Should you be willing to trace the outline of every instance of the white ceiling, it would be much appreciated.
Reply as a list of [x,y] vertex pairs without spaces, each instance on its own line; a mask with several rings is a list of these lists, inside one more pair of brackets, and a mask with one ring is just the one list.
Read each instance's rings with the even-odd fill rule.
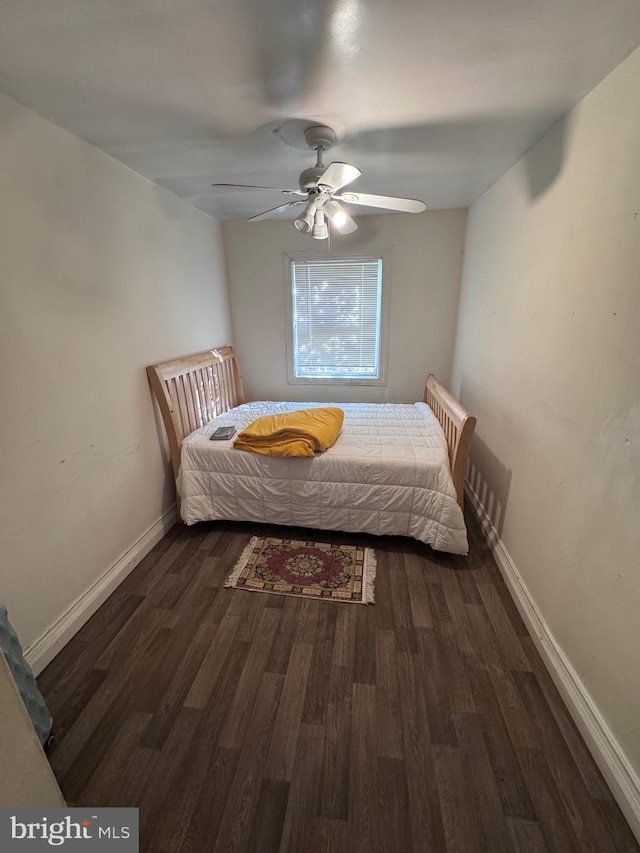
[[304,147],[303,129],[311,124],[328,123],[344,141],[324,158],[352,162],[364,173],[351,187],[359,191],[421,198],[431,209],[466,207],[532,145],[550,125],[640,44],[640,2],[634,0],[275,0],[0,0],[0,90],[83,138],[204,211],[222,219],[243,219],[282,202],[277,193],[213,190],[213,182],[253,183],[296,188],[299,171],[315,162],[312,152]]

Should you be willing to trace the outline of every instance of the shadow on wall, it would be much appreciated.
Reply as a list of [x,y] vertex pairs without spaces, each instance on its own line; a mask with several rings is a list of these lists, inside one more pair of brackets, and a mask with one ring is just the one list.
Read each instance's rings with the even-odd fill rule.
[[[512,477],[512,470],[506,467],[485,443],[476,430],[472,440],[466,475],[466,482],[481,504],[498,535],[501,537]],[[487,404],[487,389],[463,376],[452,390],[467,409],[478,418],[482,429],[482,412]]]
[[561,173],[565,162],[570,128],[570,118],[566,112],[536,145],[528,151],[523,161],[527,179],[529,198],[533,201],[546,193],[556,181]]
[[497,533],[501,537],[510,488],[512,475],[511,469],[505,467],[501,462],[482,440],[477,435],[473,438],[466,479],[468,483],[480,502]]

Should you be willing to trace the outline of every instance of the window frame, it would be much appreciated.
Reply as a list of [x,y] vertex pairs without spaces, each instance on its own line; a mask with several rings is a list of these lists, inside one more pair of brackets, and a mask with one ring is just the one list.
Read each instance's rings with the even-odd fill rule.
[[[335,386],[387,386],[389,308],[390,300],[390,251],[328,253],[312,250],[307,252],[284,252],[284,268],[286,319],[286,337],[287,382],[292,385]],[[326,261],[370,261],[375,260],[381,262],[381,293],[379,343],[379,378],[344,377],[295,377],[294,339],[293,280],[292,274],[293,263],[304,261],[315,263]]]

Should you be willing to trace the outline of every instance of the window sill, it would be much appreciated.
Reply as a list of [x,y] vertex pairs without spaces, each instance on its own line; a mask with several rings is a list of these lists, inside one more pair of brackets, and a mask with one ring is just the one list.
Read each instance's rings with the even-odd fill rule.
[[336,386],[386,386],[387,383],[385,378],[370,379],[352,378],[332,378],[334,377],[303,378],[291,377],[287,380],[289,385],[323,386],[327,385]]

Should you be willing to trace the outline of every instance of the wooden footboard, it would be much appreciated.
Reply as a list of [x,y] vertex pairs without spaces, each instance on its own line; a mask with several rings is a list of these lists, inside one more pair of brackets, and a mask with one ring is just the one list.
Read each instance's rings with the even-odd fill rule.
[[471,415],[431,373],[426,382],[423,400],[430,406],[443,428],[449,449],[450,466],[459,505],[463,508],[464,492],[464,481],[468,456],[472,437],[476,423],[476,418]]
[[157,398],[168,438],[174,475],[177,479],[180,465],[180,453],[182,441],[187,435],[216,417],[244,402],[242,380],[234,350],[231,346],[224,346],[153,365],[146,368],[151,386]]
[[[189,433],[244,402],[241,376],[234,350],[231,346],[224,346],[147,367],[150,384],[158,401],[168,438],[174,474],[177,479],[180,465],[180,453],[182,441]],[[431,373],[427,380],[423,400],[431,407],[443,428],[448,443],[451,468],[459,505],[463,506],[464,480],[469,449],[476,420]]]

